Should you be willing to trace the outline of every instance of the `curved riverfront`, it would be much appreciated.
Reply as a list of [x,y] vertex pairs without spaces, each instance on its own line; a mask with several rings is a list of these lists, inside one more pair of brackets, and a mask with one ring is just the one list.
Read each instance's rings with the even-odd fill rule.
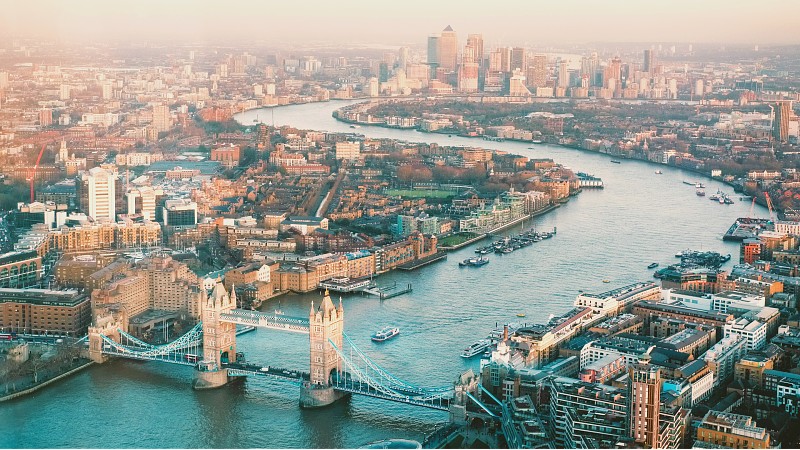
[[[433,142],[445,145],[481,146],[535,158],[551,158],[565,166],[603,178],[604,190],[586,190],[567,204],[532,221],[540,230],[558,229],[558,236],[506,255],[492,257],[492,262],[479,270],[460,270],[456,262],[474,255],[475,243],[453,253],[449,259],[412,272],[396,272],[381,276],[380,283],[413,284],[413,292],[381,302],[370,296],[344,296],[345,332],[378,363],[397,376],[420,386],[441,386],[452,382],[465,368],[477,368],[478,360],[465,360],[459,356],[464,347],[485,336],[499,323],[518,320],[539,322],[569,309],[579,290],[598,292],[636,281],[651,279],[652,270],[645,268],[652,262],[671,263],[677,251],[689,248],[738,255],[738,245],[720,238],[736,217],[748,216],[749,202],[721,205],[695,195],[694,189],[681,182],[698,176],[672,167],[662,167],[663,175],[654,175],[652,164],[630,160],[610,165],[608,156],[541,144],[530,150],[525,143],[495,142],[365,126],[355,130],[330,115],[342,102],[327,102],[251,111],[238,115],[241,123],[252,124],[256,116],[274,118],[275,124],[307,129],[361,133],[368,137]],[[444,413],[356,396],[317,411],[298,408],[298,386],[254,378],[216,390],[196,391],[190,387],[194,372],[188,367],[128,361],[113,361],[87,370],[29,396],[3,404],[0,408],[0,447],[162,447],[169,441],[184,447],[294,447],[317,448],[355,447],[390,437],[420,440],[448,417]],[[238,337],[238,348],[254,361],[297,369],[308,367],[308,336],[260,330]],[[281,296],[280,308],[289,316],[307,316],[310,301],[320,299],[318,294]],[[403,335],[383,344],[371,343],[370,334],[388,323],[403,329]],[[730,187],[708,179],[706,189],[730,191]],[[757,215],[767,215],[760,206]]]

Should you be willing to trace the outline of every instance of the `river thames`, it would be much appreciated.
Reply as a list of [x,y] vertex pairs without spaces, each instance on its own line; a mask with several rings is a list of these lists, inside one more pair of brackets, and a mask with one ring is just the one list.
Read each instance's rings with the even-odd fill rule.
[[[498,324],[511,321],[542,322],[569,309],[578,291],[600,292],[633,282],[652,280],[651,262],[672,263],[676,252],[687,248],[733,254],[731,264],[738,260],[738,244],[722,242],[721,237],[736,217],[748,216],[750,202],[733,195],[734,205],[721,205],[695,195],[694,188],[681,182],[700,179],[697,174],[632,160],[612,165],[608,156],[554,146],[507,142],[490,142],[462,137],[369,127],[354,129],[331,118],[332,111],[348,103],[329,102],[250,111],[237,116],[247,126],[257,117],[266,123],[307,129],[359,133],[369,137],[490,148],[535,158],[550,158],[576,171],[588,172],[605,180],[605,190],[586,190],[561,207],[524,225],[544,230],[559,229],[556,237],[506,255],[490,255],[491,263],[481,269],[459,268],[457,262],[473,255],[477,243],[450,254],[447,260],[412,272],[395,272],[377,278],[379,283],[413,284],[414,292],[384,301],[358,295],[344,296],[345,331],[360,348],[396,376],[419,385],[434,387],[451,383],[462,371],[478,367],[478,360],[464,361],[459,355],[464,347],[488,334]],[[239,382],[214,391],[197,392],[191,389],[192,369],[164,364],[114,361],[92,368],[21,399],[0,404],[0,447],[283,447],[320,448],[356,447],[374,440],[392,437],[420,440],[448,418],[446,413],[356,396],[321,410],[300,410],[297,404],[299,387],[261,379]],[[308,336],[261,330],[238,337],[239,347],[250,361],[303,370],[308,368]],[[283,296],[263,306],[263,310],[281,309],[290,316],[307,316],[311,300],[320,299],[319,293]],[[370,333],[389,323],[402,329],[400,337],[378,345],[369,340]],[[708,193],[721,189],[732,194],[730,186],[703,178]],[[766,210],[757,205],[756,216],[766,217]]]

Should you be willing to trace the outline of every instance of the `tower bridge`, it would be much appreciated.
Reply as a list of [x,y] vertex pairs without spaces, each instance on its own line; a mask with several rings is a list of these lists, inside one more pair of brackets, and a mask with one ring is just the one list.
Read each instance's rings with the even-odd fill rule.
[[[464,387],[457,384],[435,388],[424,388],[402,380],[381,367],[355,345],[344,332],[344,311],[341,300],[335,306],[327,290],[321,303],[317,306],[312,302],[308,319],[237,309],[235,292],[228,293],[222,284],[217,284],[202,306],[201,322],[175,341],[161,345],[148,344],[127,333],[124,323],[110,318],[98,318],[89,331],[90,357],[97,362],[104,362],[109,356],[193,366],[196,370],[195,389],[208,389],[222,387],[233,377],[266,377],[300,385],[300,407],[311,408],[325,406],[343,397],[353,394],[440,410],[449,410],[455,398],[461,399]],[[279,331],[309,334],[309,367],[307,371],[237,360],[236,325],[252,326]]]

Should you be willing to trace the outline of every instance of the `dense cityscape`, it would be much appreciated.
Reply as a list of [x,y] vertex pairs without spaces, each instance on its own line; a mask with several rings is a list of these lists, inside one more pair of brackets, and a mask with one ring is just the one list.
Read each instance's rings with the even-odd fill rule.
[[71,40],[0,31],[0,418],[0,448],[161,447],[240,448],[791,448],[800,446],[800,114],[800,46],[791,44],[687,42],[684,37],[648,42],[541,44],[457,28],[455,19],[402,44],[283,43],[217,40]]

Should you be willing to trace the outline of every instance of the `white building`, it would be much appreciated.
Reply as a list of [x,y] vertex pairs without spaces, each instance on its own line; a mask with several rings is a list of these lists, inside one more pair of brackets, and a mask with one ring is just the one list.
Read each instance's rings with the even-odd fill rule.
[[95,167],[84,173],[84,178],[87,182],[88,188],[88,215],[97,221],[105,220],[116,221],[115,200],[115,183],[117,178],[117,174],[103,168]]
[[767,324],[756,320],[752,320],[742,317],[731,323],[724,325],[724,333],[725,337],[734,336],[739,336],[746,340],[746,350],[759,350],[766,345]]
[[99,125],[105,127],[109,127],[118,123],[119,123],[119,114],[111,113],[86,113],[82,115],[80,125]]
[[641,300],[655,300],[661,298],[661,289],[657,284],[650,282],[641,282],[628,285],[598,294],[584,293],[579,294],[574,302],[574,306],[579,307],[587,307],[592,309],[594,313],[603,315],[608,317],[613,316],[626,309],[635,302]]
[[746,340],[742,337],[737,335],[726,336],[703,354],[702,357],[708,365],[710,370],[715,373],[714,385],[716,386],[725,381],[733,375],[736,362],[740,360],[746,352]]
[[335,149],[335,159],[340,160],[344,159],[347,160],[358,160],[360,157],[360,142],[337,142]]
[[687,307],[707,311],[711,310],[713,301],[711,294],[705,294],[692,291],[673,289],[674,290],[665,291],[665,300],[670,303],[680,302]]
[[714,371],[709,371],[708,373],[691,383],[692,388],[691,395],[691,405],[693,406],[710,396],[711,391],[715,384],[716,377]]
[[152,164],[152,154],[144,152],[129,152],[127,153],[121,153],[116,156],[116,164],[119,166],[148,166]]
[[130,189],[126,194],[128,201],[127,215],[141,214],[146,221],[155,221],[156,203],[157,196],[163,195],[163,190],[159,188],[155,189],[149,186],[144,186],[136,188]]
[[726,291],[712,295],[712,309],[719,311],[723,313],[727,313],[729,308],[749,310],[759,310],[766,306],[766,301],[765,297],[737,291]]

